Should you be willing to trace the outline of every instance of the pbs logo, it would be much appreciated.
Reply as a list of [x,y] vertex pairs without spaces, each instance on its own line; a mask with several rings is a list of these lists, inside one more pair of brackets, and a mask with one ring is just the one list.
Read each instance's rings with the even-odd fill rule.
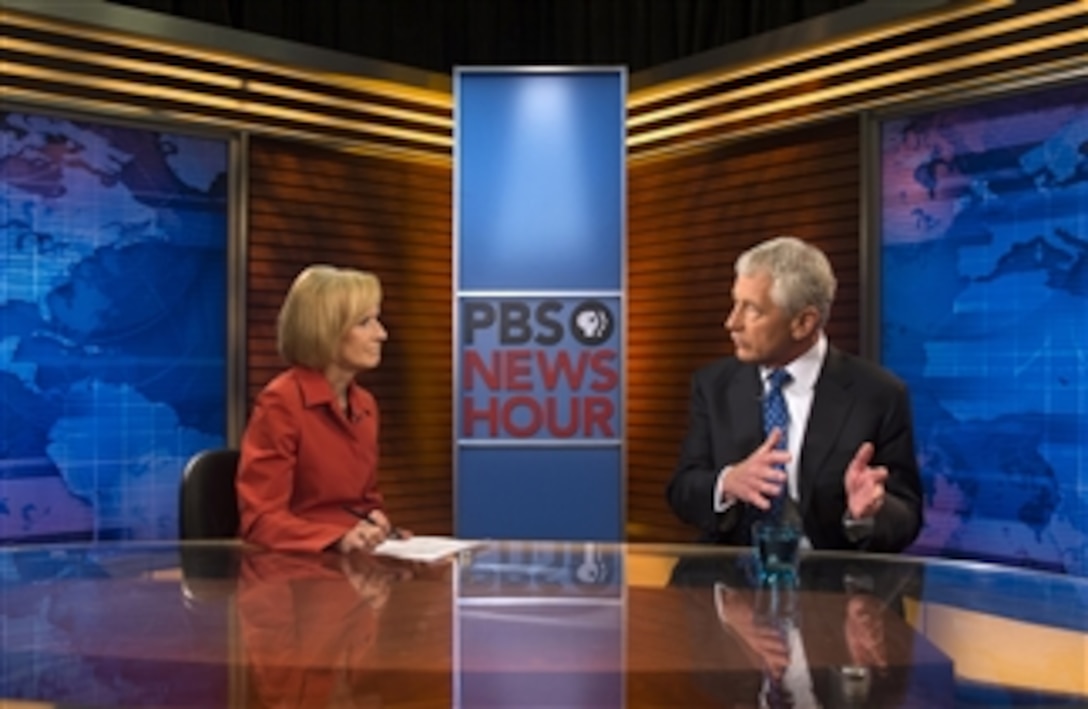
[[613,313],[605,304],[599,301],[591,300],[582,302],[572,311],[569,326],[569,331],[580,344],[590,347],[595,347],[609,340],[615,328]]
[[515,300],[483,301],[465,301],[462,312],[464,325],[462,343],[468,346],[476,344],[477,336],[492,332],[497,338],[499,347],[520,346],[533,344],[545,347],[560,345],[567,334],[583,347],[597,347],[607,342],[616,330],[616,317],[611,308],[602,301],[593,299],[576,301],[546,299],[534,303]]

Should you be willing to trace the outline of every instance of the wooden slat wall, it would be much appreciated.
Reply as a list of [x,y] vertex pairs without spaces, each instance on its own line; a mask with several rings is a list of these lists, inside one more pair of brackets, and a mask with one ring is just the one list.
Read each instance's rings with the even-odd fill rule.
[[630,168],[629,174],[628,391],[628,539],[635,541],[690,541],[696,535],[677,521],[665,503],[664,489],[673,469],[686,424],[689,379],[695,369],[732,349],[721,324],[729,308],[733,261],[740,252],[758,242],[780,234],[792,234],[816,244],[828,253],[839,279],[839,290],[828,329],[829,338],[839,347],[856,352],[859,345],[859,125],[857,119],[847,119]]
[[382,318],[390,334],[381,366],[360,380],[376,395],[382,415],[380,480],[392,517],[400,524],[421,533],[448,534],[452,532],[452,480],[451,209],[451,172],[448,166],[436,166],[340,153],[302,144],[255,138],[250,143],[250,201],[247,282],[247,412],[260,388],[284,366],[276,353],[275,320],[282,298],[295,275],[308,264],[321,263],[372,270],[383,280]]

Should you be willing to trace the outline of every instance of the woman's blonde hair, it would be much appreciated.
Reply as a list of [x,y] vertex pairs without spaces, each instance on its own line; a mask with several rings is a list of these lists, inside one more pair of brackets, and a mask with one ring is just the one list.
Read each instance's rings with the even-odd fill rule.
[[278,351],[287,363],[322,370],[333,362],[344,334],[370,310],[380,305],[382,294],[380,280],[373,273],[347,268],[338,268],[326,265],[312,265],[300,272],[292,284],[281,307],[278,318]]

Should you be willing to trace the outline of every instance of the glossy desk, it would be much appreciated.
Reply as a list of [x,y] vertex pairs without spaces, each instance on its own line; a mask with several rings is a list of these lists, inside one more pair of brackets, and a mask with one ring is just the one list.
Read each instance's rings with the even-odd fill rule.
[[444,562],[426,565],[365,556],[353,558],[277,554],[233,545],[111,545],[17,548],[0,551],[0,634],[2,638],[0,705],[142,707],[507,706],[511,707],[786,706],[803,707],[1088,706],[1088,580],[1007,568],[898,557],[810,554],[804,558],[798,588],[763,588],[752,582],[748,551],[701,547],[494,542]]

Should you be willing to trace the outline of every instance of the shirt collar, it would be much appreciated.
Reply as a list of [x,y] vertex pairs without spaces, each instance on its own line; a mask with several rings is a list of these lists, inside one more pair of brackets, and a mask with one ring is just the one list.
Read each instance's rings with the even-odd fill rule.
[[302,394],[303,404],[307,407],[312,407],[333,402],[334,395],[331,386],[322,372],[306,367],[296,366],[294,370]]
[[[828,350],[828,341],[825,334],[821,332],[816,342],[807,351],[784,367],[791,377],[790,386],[796,390],[801,388],[812,389],[818,377]],[[761,379],[766,387],[767,379],[774,368],[761,366],[760,369]]]
[[[335,396],[330,383],[322,372],[306,367],[296,366],[294,370],[302,394],[303,404],[308,408],[327,404],[335,405]],[[353,381],[349,383],[347,394],[351,411],[362,413],[367,406],[361,388]]]

